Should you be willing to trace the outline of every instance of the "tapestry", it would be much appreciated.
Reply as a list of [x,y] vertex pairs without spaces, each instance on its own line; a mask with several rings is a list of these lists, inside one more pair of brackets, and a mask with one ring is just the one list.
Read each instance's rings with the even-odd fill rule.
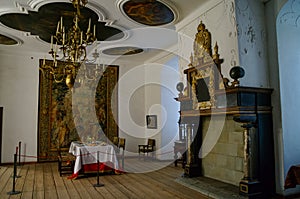
[[[90,88],[91,80],[90,80],[83,84],[78,88],[74,87],[70,89],[66,84],[64,79],[57,81],[55,81],[49,71],[40,71],[39,80],[39,101],[38,124],[38,161],[49,161],[57,159],[57,149],[59,148],[64,151],[68,151],[71,141],[82,141],[84,133],[88,135],[83,139],[95,139],[93,140],[105,139],[101,135],[100,131],[104,133],[106,139],[113,140],[113,136],[118,136],[118,128],[114,118],[117,118],[118,108],[118,94],[117,90],[118,72],[118,66],[105,66],[103,72],[96,83],[96,87],[91,93],[90,89],[84,89],[86,88]],[[93,120],[88,118],[91,114],[93,110],[95,112],[96,121],[91,122]],[[88,122],[88,124],[80,125],[79,120]],[[80,103],[74,104],[74,95]],[[94,131],[90,130],[98,125],[98,129]],[[93,109],[92,111],[90,105],[94,105]],[[46,63],[50,63],[51,61],[46,60]],[[58,62],[59,65],[65,63],[61,62]],[[80,89],[86,92],[79,92]],[[41,59],[39,64],[43,64]],[[92,99],[95,103],[90,103]],[[95,132],[93,135],[89,132]]]

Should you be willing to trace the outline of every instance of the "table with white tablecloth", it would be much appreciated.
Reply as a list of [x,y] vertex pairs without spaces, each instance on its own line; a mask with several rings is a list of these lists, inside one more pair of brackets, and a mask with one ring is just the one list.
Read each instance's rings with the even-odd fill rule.
[[[78,175],[79,171],[83,170],[85,172],[88,170],[98,170],[102,171],[108,166],[117,171],[119,170],[119,166],[115,150],[113,146],[102,142],[89,143],[91,144],[76,142],[72,142],[69,149],[69,152],[73,154],[76,158],[74,168],[74,172],[71,178],[76,178]],[[97,159],[99,160],[100,168],[98,168],[98,163]]]

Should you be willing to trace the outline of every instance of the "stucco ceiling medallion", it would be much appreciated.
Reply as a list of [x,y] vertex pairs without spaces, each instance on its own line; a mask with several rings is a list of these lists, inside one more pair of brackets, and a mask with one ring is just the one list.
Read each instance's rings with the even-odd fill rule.
[[[71,26],[73,18],[72,18],[74,9],[72,4],[68,1],[63,0],[58,2],[58,1],[33,0],[28,2],[28,4],[24,4],[16,3],[16,9],[13,11],[8,11],[0,13],[0,25],[11,31],[15,31],[15,30],[24,32],[24,35],[34,37],[41,42],[45,42],[50,43],[51,35],[53,35],[57,28],[57,24],[62,15],[66,29],[72,28],[67,26]],[[79,26],[86,28],[89,18],[91,18],[93,24],[96,24],[97,30],[97,41],[119,41],[127,37],[124,32],[124,28],[119,28],[118,26],[114,25],[112,20],[108,20],[105,14],[99,6],[95,3],[90,4],[82,10],[82,17],[79,18]]]

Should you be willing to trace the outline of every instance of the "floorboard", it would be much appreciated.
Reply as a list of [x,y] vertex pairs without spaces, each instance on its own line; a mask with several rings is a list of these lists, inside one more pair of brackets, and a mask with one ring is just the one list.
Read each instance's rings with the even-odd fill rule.
[[[171,198],[184,199],[192,199],[194,198],[205,199],[209,198],[200,193],[176,182],[176,179],[181,176],[182,172],[181,168],[170,165],[155,171],[150,166],[160,167],[160,163],[155,163],[149,164],[142,161],[137,161],[137,163],[132,162],[126,165],[132,172],[128,172],[124,174],[101,174],[99,177],[99,182],[105,185],[102,187],[94,187],[94,184],[97,184],[97,176],[94,174],[88,174],[80,176],[74,180],[67,179],[68,175],[60,176],[58,172],[56,162],[48,163],[25,164],[17,167],[17,172],[20,178],[16,178],[16,183],[15,190],[20,191],[20,194],[12,195],[6,194],[12,190],[13,175],[13,166],[0,166],[0,199],[13,199],[18,198],[31,199],[81,199],[95,198],[116,199],[124,199],[128,198],[133,199]],[[148,172],[141,172],[137,173],[134,171],[141,171],[145,165]]]

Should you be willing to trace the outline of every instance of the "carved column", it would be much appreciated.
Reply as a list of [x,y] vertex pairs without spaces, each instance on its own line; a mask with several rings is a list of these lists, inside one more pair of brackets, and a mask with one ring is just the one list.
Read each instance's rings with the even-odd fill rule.
[[244,176],[242,180],[240,181],[239,186],[239,191],[241,195],[244,195],[250,197],[259,197],[262,193],[262,191],[260,187],[260,183],[257,178],[257,170],[258,166],[257,157],[258,156],[257,151],[257,141],[255,138],[255,131],[253,134],[254,126],[255,128],[256,116],[254,115],[244,115],[242,116],[240,115],[233,118],[237,122],[242,123],[242,128],[244,128],[243,135],[244,133]]
[[200,176],[202,174],[201,167],[201,161],[198,157],[199,145],[200,142],[201,144],[201,139],[200,141],[201,136],[199,132],[198,131],[198,125],[194,125],[196,124],[193,122],[186,124],[186,145],[187,149],[186,154],[186,164],[184,170],[184,175],[190,177]]
[[[182,123],[178,122],[179,124],[179,140],[175,141],[174,144],[174,158],[175,162],[174,163],[176,167],[177,165],[177,163],[180,162],[182,163],[182,168],[184,168],[186,163],[186,131],[185,124],[180,124]],[[181,157],[178,157],[178,153],[182,154],[181,155]]]
[[253,147],[256,146],[256,141],[253,134],[251,134],[251,129],[254,125],[252,123],[248,123],[241,126],[244,128],[244,176],[243,180],[248,180],[252,181],[256,179],[257,175],[256,177],[257,172],[256,169],[257,158],[256,149]]
[[191,148],[192,140],[192,129],[190,124],[188,124],[186,125],[187,135],[186,143],[187,151],[187,165],[189,165],[193,162],[192,161],[193,152]]

